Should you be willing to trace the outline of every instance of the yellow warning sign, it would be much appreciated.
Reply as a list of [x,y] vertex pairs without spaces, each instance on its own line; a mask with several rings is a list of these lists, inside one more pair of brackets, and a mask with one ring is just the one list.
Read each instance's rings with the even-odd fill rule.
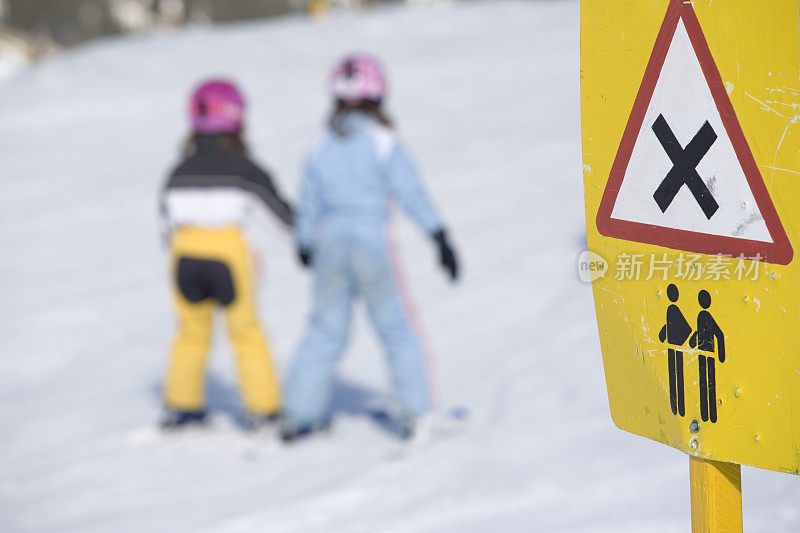
[[800,474],[800,125],[800,6],[797,0],[776,2],[630,1],[581,0],[581,84],[583,159],[588,242],[593,260],[591,274],[612,419],[618,427],[700,457]]

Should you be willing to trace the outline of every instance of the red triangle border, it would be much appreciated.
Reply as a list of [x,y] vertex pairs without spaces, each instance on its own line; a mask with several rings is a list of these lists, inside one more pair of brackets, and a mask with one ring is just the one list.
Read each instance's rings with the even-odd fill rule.
[[[793,249],[781,223],[740,125],[692,5],[684,0],[671,0],[657,37],[611,170],[596,217],[597,230],[604,236],[656,245],[674,249],[711,255],[720,254],[750,258],[760,257],[761,261],[785,265],[792,261]],[[675,32],[681,18],[684,24],[717,108],[754,197],[772,238],[773,243],[682,230],[610,218],[640,130]]]

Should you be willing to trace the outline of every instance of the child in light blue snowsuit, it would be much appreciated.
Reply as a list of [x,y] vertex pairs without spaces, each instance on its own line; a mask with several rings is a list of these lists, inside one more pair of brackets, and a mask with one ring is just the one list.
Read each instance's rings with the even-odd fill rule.
[[307,160],[299,205],[295,217],[299,256],[304,266],[312,265],[315,273],[314,306],[308,331],[294,359],[285,388],[285,438],[314,429],[327,421],[336,364],[346,344],[354,298],[363,297],[371,320],[384,346],[397,399],[404,414],[413,418],[426,412],[430,405],[425,359],[421,339],[411,324],[395,274],[387,234],[390,203],[394,199],[438,245],[441,262],[453,280],[457,278],[457,264],[439,216],[420,183],[417,172],[404,147],[396,138],[380,108],[380,101],[364,100],[348,103],[339,97],[330,129]]

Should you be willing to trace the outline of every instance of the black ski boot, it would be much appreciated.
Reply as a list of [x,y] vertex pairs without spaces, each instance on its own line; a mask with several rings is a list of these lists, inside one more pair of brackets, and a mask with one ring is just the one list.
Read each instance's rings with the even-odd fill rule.
[[164,430],[173,430],[189,426],[205,426],[208,421],[207,413],[205,410],[197,411],[192,411],[166,408],[159,422],[159,427]]
[[282,418],[280,425],[280,439],[286,443],[291,443],[301,439],[304,439],[312,435],[323,433],[327,433],[330,429],[331,425],[329,419],[315,424],[297,426],[286,418]]
[[280,413],[266,414],[258,414],[249,412],[244,415],[243,427],[248,431],[257,432],[274,427],[280,422],[281,418]]

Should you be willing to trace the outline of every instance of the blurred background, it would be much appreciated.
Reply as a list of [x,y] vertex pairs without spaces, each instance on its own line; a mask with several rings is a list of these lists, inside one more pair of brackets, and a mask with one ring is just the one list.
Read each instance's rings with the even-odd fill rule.
[[[579,123],[579,0],[502,0],[381,2],[284,0],[0,0],[0,379],[0,532],[435,532],[676,532],[690,529],[687,457],[674,450],[615,430],[609,414],[591,290],[576,274],[577,256],[586,248]],[[165,436],[156,429],[169,344],[175,329],[168,261],[159,233],[157,196],[188,135],[187,99],[196,82],[213,74],[231,77],[243,88],[248,102],[246,137],[255,159],[268,168],[290,201],[297,199],[301,164],[331,111],[325,82],[332,64],[352,50],[367,50],[384,59],[389,78],[388,111],[418,164],[462,259],[464,278],[454,287],[440,273],[430,241],[400,215],[392,229],[434,361],[434,384],[441,409],[459,407],[470,414],[464,432],[412,453],[370,420],[367,408],[389,402],[389,383],[380,346],[358,308],[334,403],[335,425],[330,436],[284,448],[275,438],[244,433],[236,422],[242,411],[233,357],[222,327],[217,328],[206,387],[214,425],[208,430]],[[258,287],[261,314],[283,375],[302,335],[309,310],[311,277],[296,264],[293,238],[273,221],[248,228],[266,266]],[[745,531],[796,532],[800,517],[798,478],[743,467]]]
[[[156,28],[175,28],[190,24],[209,24],[272,17],[294,12],[310,12],[318,14],[328,10],[345,8],[358,9],[389,2],[401,2],[405,0],[24,0],[0,0],[0,57],[7,63],[25,63],[95,38],[144,31]],[[431,0],[415,0],[427,3]]]

